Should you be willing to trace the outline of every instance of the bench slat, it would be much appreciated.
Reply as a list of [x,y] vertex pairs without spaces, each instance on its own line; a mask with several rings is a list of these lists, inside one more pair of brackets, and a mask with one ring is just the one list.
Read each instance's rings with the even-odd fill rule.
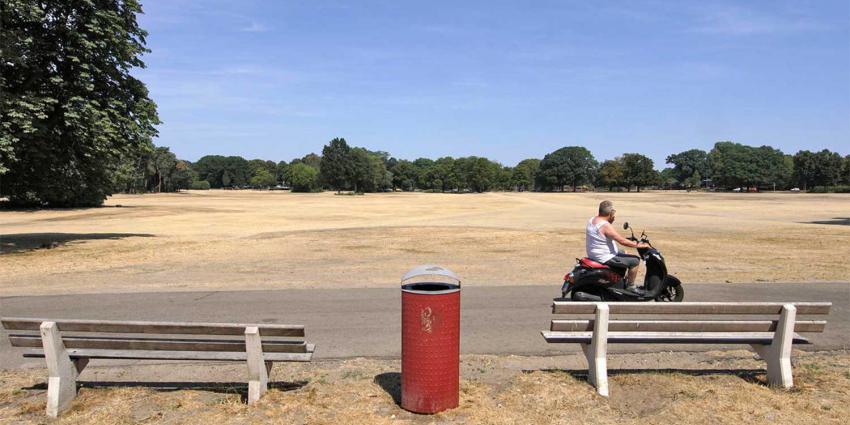
[[[175,351],[197,351],[246,352],[245,340],[207,340],[140,338],[108,337],[93,337],[63,336],[62,340],[66,348],[124,350],[152,350]],[[306,345],[303,341],[263,341],[263,352],[270,353],[307,353]],[[10,335],[9,339],[12,346],[19,347],[31,347],[36,348],[42,346],[41,336],[31,335]]]
[[245,327],[258,327],[261,336],[292,337],[305,337],[304,325],[254,324],[212,323],[190,322],[156,322],[60,319],[56,320],[35,318],[2,318],[0,321],[6,330],[39,330],[41,323],[51,321],[56,322],[60,331],[71,332],[126,333],[159,334],[186,334],[209,335],[244,335]]
[[[236,361],[247,361],[247,353],[243,352],[162,351],[144,350],[112,350],[90,349],[68,349],[69,357],[74,358],[103,359],[153,360]],[[264,361],[280,361],[307,362],[311,361],[315,346],[308,343],[308,351],[304,353],[264,353]],[[44,358],[43,350],[37,349],[29,349],[24,352],[23,356],[29,358]]]
[[[643,302],[612,302],[607,303],[610,309],[610,314],[679,314],[683,315],[698,314],[716,314],[761,315],[780,314],[783,304],[793,304],[797,309],[797,315],[823,315],[828,314],[832,303],[826,302],[796,302],[788,303],[766,302],[698,302],[661,303]],[[597,302],[554,301],[552,308],[553,314],[594,314]]]
[[[685,343],[708,344],[771,344],[774,334],[770,332],[647,332],[609,332],[607,342],[612,343],[661,343],[670,344]],[[564,332],[540,331],[548,343],[590,343],[593,332]],[[795,333],[793,343],[798,344],[811,344],[807,339]]]
[[[669,332],[775,332],[778,321],[689,321],[667,320],[660,321],[650,320],[610,320],[609,325],[609,331],[646,331]],[[550,331],[593,331],[594,320],[564,320],[556,319],[551,322]],[[795,326],[795,332],[823,332],[827,321],[796,321]]]

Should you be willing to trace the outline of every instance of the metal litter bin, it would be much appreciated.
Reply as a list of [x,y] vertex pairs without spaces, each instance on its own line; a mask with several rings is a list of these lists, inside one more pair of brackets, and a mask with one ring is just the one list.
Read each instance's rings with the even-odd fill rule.
[[424,265],[412,269],[402,277],[402,356],[401,379],[401,407],[412,412],[430,414],[457,407],[459,400],[460,279],[450,270],[434,265]]

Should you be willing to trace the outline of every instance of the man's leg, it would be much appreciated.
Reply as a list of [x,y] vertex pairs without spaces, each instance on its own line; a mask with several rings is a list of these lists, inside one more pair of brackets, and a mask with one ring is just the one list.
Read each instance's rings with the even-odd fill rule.
[[627,275],[627,284],[633,286],[634,286],[637,275],[638,274],[639,264],[635,266],[630,268],[629,269]]

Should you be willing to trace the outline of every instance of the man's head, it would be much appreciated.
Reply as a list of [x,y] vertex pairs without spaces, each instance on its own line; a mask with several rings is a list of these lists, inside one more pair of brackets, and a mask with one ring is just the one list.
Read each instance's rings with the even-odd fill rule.
[[598,212],[598,216],[606,218],[609,223],[613,223],[615,219],[616,209],[613,208],[613,203],[607,200],[603,200],[599,205]]

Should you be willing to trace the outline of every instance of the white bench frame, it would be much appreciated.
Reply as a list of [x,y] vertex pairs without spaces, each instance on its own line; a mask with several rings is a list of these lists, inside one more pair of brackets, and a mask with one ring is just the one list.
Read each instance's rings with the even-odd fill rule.
[[[753,342],[749,344],[767,364],[767,379],[770,386],[789,388],[793,387],[793,380],[791,362],[791,349],[796,337],[805,341],[795,333],[797,309],[794,303],[786,303],[781,305],[778,322],[769,343]],[[542,333],[547,342],[579,342],[588,364],[588,382],[595,387],[600,395],[608,397],[609,393],[607,370],[607,347],[609,340],[609,328],[610,306],[604,302],[566,302],[561,305],[591,305],[594,316],[592,335],[586,343],[579,337],[558,341],[557,332],[543,331]],[[733,332],[717,335],[711,334],[712,338],[701,338],[698,332],[638,332],[632,331],[627,334],[634,336],[634,341],[625,341],[621,338],[620,342],[652,342],[653,338],[676,344],[687,343],[703,344],[708,343],[723,343],[723,339],[733,340],[729,337],[736,337],[738,342],[747,340],[746,334],[737,335]],[[718,308],[733,305],[744,307],[755,305],[764,306],[774,303],[676,303],[687,310],[687,304],[696,305],[703,310],[700,315],[712,310],[712,304]],[[634,313],[643,313],[660,304],[638,303],[618,303],[617,308],[627,304],[635,305]],[[795,303],[809,306],[824,307],[828,310],[832,303]],[[805,322],[822,328],[826,322]],[[556,312],[559,302],[553,303],[553,312]],[[623,337],[625,332],[618,336]]]
[[[89,362],[90,357],[103,358],[121,358],[120,350],[84,349],[66,349],[57,321],[42,321],[39,327],[43,351],[48,371],[48,384],[46,414],[55,418],[69,409],[77,393],[77,378]],[[245,360],[248,367],[248,403],[252,404],[258,401],[268,389],[269,376],[275,361],[310,361],[315,348],[314,344],[306,344],[306,353],[264,353],[260,330],[264,325],[248,325],[244,328],[245,352],[232,352],[217,356],[218,352],[212,351],[202,357],[207,360]],[[143,326],[147,323],[156,326],[212,326],[221,325],[230,327],[235,326],[230,324],[210,324],[143,322],[112,322],[102,321],[103,324],[119,325],[130,323],[135,326]],[[150,359],[179,360],[186,360],[188,356],[182,355],[178,352],[158,351]],[[30,321],[30,319],[3,318],[3,322]],[[80,323],[85,322],[86,325],[97,326],[98,321],[66,321]],[[132,355],[125,358],[144,359],[144,355],[140,356]],[[97,351],[104,355],[96,355]]]

